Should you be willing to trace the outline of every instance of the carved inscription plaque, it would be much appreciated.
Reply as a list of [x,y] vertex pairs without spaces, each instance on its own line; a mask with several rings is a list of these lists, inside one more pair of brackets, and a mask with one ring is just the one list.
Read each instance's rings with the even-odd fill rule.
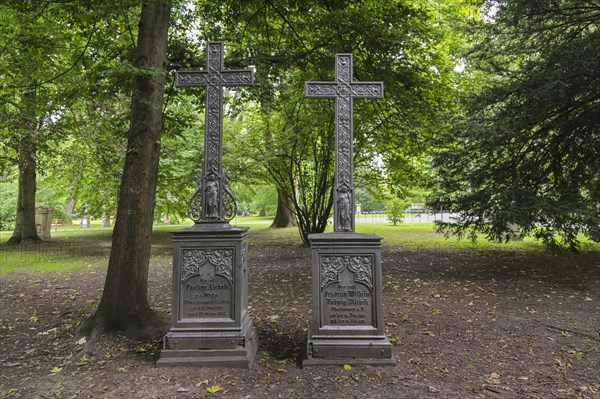
[[181,318],[186,319],[211,318],[228,319],[233,319],[233,295],[232,282],[233,260],[233,249],[191,249],[183,251],[183,262],[181,288]]
[[322,256],[321,261],[321,326],[375,326],[373,292],[373,256]]

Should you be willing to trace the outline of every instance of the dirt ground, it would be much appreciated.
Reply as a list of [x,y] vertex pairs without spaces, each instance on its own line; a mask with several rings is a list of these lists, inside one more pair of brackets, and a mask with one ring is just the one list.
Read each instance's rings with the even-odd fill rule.
[[[131,342],[120,336],[102,337],[94,356],[78,357],[84,342],[78,335],[79,324],[93,311],[102,291],[105,269],[97,267],[57,273],[14,273],[0,277],[0,398],[406,398],[600,398],[600,251],[557,255],[547,252],[526,252],[521,250],[475,251],[435,250],[384,247],[382,256],[385,333],[394,344],[395,367],[370,366],[299,368],[311,312],[311,277],[309,248],[271,239],[265,231],[251,231],[249,253],[250,285],[249,289],[250,309],[260,341],[258,355],[252,370],[192,368],[155,368],[161,342]],[[166,314],[171,310],[171,242],[168,233],[156,236],[148,286],[151,307]],[[106,256],[109,240],[89,245],[84,242],[59,251],[56,246],[43,250],[38,260],[84,250],[91,263]]]

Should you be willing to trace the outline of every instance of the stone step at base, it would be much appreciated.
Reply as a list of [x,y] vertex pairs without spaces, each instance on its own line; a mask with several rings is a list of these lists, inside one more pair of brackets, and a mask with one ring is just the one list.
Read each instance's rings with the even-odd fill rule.
[[249,369],[251,366],[251,360],[245,356],[216,356],[212,357],[202,356],[191,356],[188,354],[182,354],[171,357],[167,357],[163,356],[157,361],[156,366],[159,367],[207,367],[214,368],[221,367],[234,368]]
[[245,348],[231,349],[183,350],[172,350],[166,349],[161,351],[160,359],[156,363],[157,367],[224,367],[250,369],[253,363],[257,348],[257,341],[248,341],[249,345]]
[[224,357],[228,357],[245,356],[247,351],[243,348],[238,348],[236,349],[194,349],[172,350],[167,349],[161,351],[161,360],[163,357],[170,358],[180,358],[184,357],[205,358]]
[[342,366],[347,364],[353,366],[359,365],[382,366],[395,366],[396,364],[395,360],[392,356],[391,358],[310,358],[302,360],[302,367],[315,367],[331,365]]

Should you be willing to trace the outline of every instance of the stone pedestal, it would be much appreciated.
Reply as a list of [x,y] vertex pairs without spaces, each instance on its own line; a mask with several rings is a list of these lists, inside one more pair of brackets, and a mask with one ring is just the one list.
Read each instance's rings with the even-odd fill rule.
[[248,303],[247,298],[248,277],[247,268],[247,229],[233,227],[226,223],[197,224],[192,228],[174,232],[172,327],[164,338],[163,349],[156,366],[236,367],[241,368],[251,368],[257,349],[257,338],[253,329],[253,323],[247,312]]
[[302,362],[303,367],[318,365],[338,364],[367,364],[379,366],[396,364],[392,356],[392,345],[384,334],[382,301],[381,264],[381,237],[374,235],[335,232],[328,234],[314,234],[309,236],[312,254],[313,308],[312,322],[308,329],[307,358]]
[[51,229],[53,214],[53,209],[50,207],[40,206],[36,207],[35,214],[35,220],[38,237],[43,240],[51,240]]

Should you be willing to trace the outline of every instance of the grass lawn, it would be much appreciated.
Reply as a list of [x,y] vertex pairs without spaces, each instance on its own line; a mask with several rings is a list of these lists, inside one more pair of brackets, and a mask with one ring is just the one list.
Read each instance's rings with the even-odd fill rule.
[[[90,268],[101,266],[107,266],[111,243],[112,228],[101,228],[99,222],[92,222],[90,229],[79,229],[75,223],[73,227],[62,227],[52,233],[52,240],[39,244],[13,247],[0,246],[0,275],[15,272],[28,272],[55,271]],[[432,223],[406,223],[395,226],[389,223],[357,223],[357,233],[377,234],[383,237],[383,246],[388,248],[392,247],[411,250],[462,250],[466,251],[487,250],[544,251],[544,245],[532,238],[504,243],[496,243],[481,237],[474,243],[467,239],[448,238],[435,232]],[[261,232],[261,239],[300,245],[301,241],[296,227],[280,229],[268,228],[273,220],[268,217],[239,217],[234,225],[250,228],[251,232]],[[187,228],[192,224],[172,225],[156,224],[153,230],[160,242],[161,250],[153,250],[153,256],[170,256],[169,237],[171,231]],[[582,249],[587,250],[600,251],[600,245],[582,238]],[[1,232],[0,244],[10,239],[10,232]],[[325,232],[331,232],[333,227],[329,226]]]

